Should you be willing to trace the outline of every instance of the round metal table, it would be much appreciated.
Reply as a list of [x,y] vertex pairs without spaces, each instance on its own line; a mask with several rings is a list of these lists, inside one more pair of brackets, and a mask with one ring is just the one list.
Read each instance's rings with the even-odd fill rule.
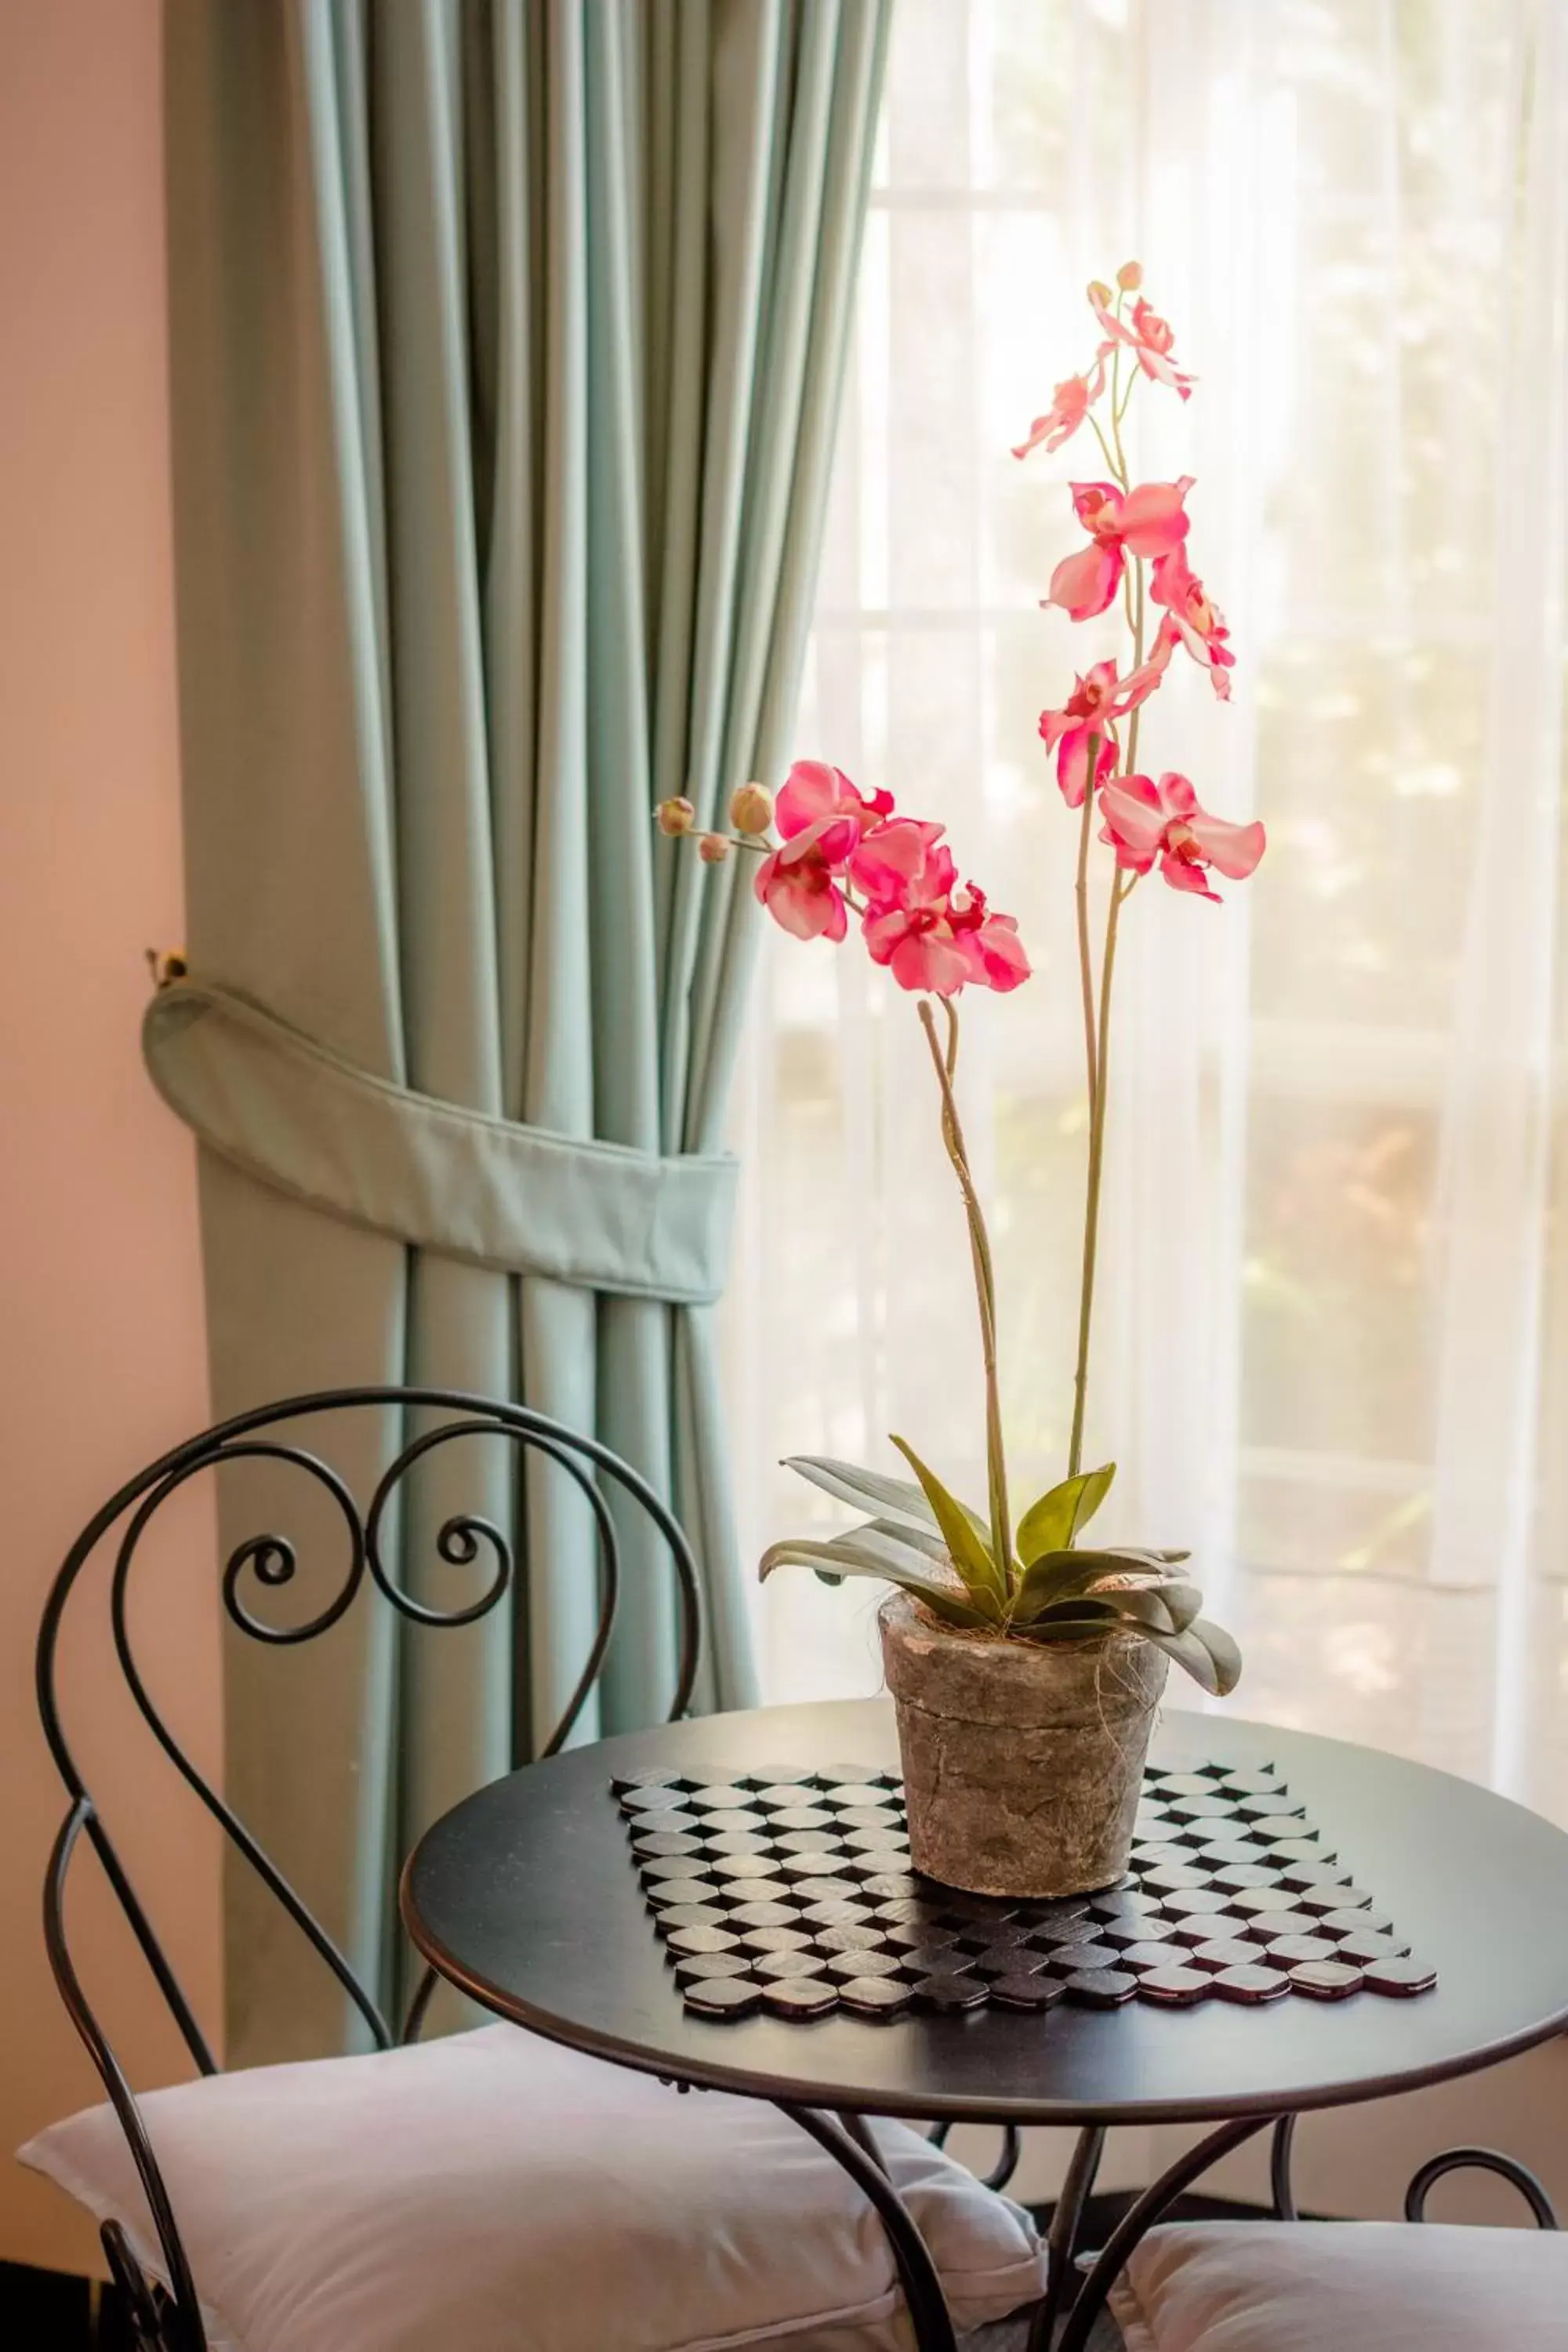
[[1041,2312],[1034,2341],[1047,2345],[1107,2126],[1203,2119],[1219,2126],[1140,2198],[1096,2262],[1068,2320],[1060,2352],[1080,2352],[1109,2284],[1142,2231],[1221,2154],[1274,2124],[1277,2195],[1289,2209],[1289,2119],[1310,2108],[1375,2098],[1482,2067],[1547,2038],[1568,2022],[1568,1836],[1521,1807],[1443,1773],[1348,1744],[1206,1715],[1168,1713],[1156,1733],[1150,1760],[1167,1768],[1269,1766],[1439,1979],[1436,1990],[1405,2001],[1364,1992],[1331,2004],[1293,1998],[1252,2010],[1210,2001],[1190,2011],[1069,2008],[860,2021],[841,2011],[814,2021],[702,2019],[685,2009],[631,1862],[610,1775],[664,1766],[703,1782],[811,1765],[898,1769],[891,1704],[879,1699],[760,1710],[689,1720],[577,1749],[516,1772],[463,1801],[426,1833],[404,1873],[403,1912],[413,1942],[435,1969],[493,2012],[556,2041],[675,2082],[767,2099],[792,2114],[857,2179],[882,2215],[908,2296],[921,2352],[952,2352],[953,2333],[930,2260],[879,2164],[864,2116],[1079,2127],[1079,2148],[1053,2222],[1051,2310]]

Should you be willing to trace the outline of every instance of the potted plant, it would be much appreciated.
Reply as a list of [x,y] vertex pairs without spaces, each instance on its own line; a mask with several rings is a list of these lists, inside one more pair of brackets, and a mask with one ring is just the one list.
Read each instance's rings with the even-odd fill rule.
[[[1185,777],[1139,770],[1141,716],[1179,648],[1199,662],[1224,699],[1232,664],[1224,622],[1186,558],[1191,480],[1133,484],[1121,430],[1138,384],[1153,382],[1189,398],[1192,381],[1173,364],[1171,330],[1142,298],[1138,266],[1127,265],[1112,289],[1089,288],[1099,338],[1091,373],[1066,380],[1016,455],[1058,447],[1088,422],[1100,442],[1108,478],[1070,486],[1089,545],[1057,566],[1045,603],[1081,623],[1123,602],[1131,663],[1095,662],[1039,723],[1066,805],[1079,816],[1075,910],[1089,1114],[1077,1359],[1067,1475],[1012,1517],[997,1371],[997,1297],[987,1225],[970,1167],[957,1096],[960,993],[972,985],[1008,993],[1030,976],[1016,923],[958,876],[940,825],[900,814],[886,791],[866,796],[833,765],[797,761],[776,800],[753,783],[733,795],[731,834],[700,833],[687,801],[664,802],[657,814],[667,834],[694,833],[705,860],[756,854],[755,894],[776,921],[799,939],[843,941],[853,919],[871,957],[916,998],[939,1098],[941,1130],[966,1215],[985,1374],[987,1494],[984,1512],[957,1499],[903,1437],[893,1436],[912,1480],[832,1459],[795,1458],[789,1467],[866,1516],[843,1535],[774,1544],[760,1573],[798,1562],[831,1580],[868,1576],[896,1588],[879,1613],[887,1680],[896,1704],[913,1864],[952,1886],[997,1895],[1058,1895],[1109,1884],[1124,1873],[1148,1739],[1171,1660],[1215,1696],[1230,1691],[1241,1670],[1235,1642],[1204,1617],[1184,1550],[1080,1540],[1111,1486],[1116,1465],[1081,1466],[1108,1105],[1112,989],[1121,912],[1141,879],[1157,868],[1167,885],[1213,900],[1210,875],[1250,876],[1265,847],[1262,825],[1231,824],[1205,813]],[[1089,878],[1096,835],[1112,856],[1097,972]]]

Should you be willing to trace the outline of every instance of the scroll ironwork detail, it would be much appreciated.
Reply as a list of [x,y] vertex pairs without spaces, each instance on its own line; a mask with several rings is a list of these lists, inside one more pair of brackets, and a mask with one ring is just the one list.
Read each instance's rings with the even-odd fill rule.
[[[442,1606],[411,1593],[392,1568],[396,1505],[416,1466],[456,1439],[501,1438],[524,1460],[537,1454],[571,1479],[593,1517],[598,1549],[597,1616],[581,1674],[541,1753],[558,1753],[580,1721],[607,1654],[624,1581],[623,1540],[605,1490],[617,1491],[659,1538],[673,1572],[680,1633],[669,1720],[689,1711],[699,1669],[702,1628],[700,1577],[689,1542],[668,1506],[645,1478],[606,1446],[529,1408],[441,1389],[364,1387],[298,1396],[230,1418],[164,1454],[120,1488],[84,1528],[56,1574],[42,1617],[36,1654],[36,1693],[45,1736],[69,1801],[51,1857],[43,1896],[46,1939],[55,1981],[124,2130],[153,2222],[168,2285],[149,2278],[116,2224],[105,2223],[102,2240],[141,2352],[205,2352],[207,2338],[174,2215],[133,2093],[84,1989],[67,1940],[66,1881],[83,1840],[92,1848],[199,2073],[216,2073],[216,2059],[100,1816],[66,1732],[58,1686],[60,1633],[68,1605],[100,1545],[114,1544],[109,1612],[116,1655],[132,1701],[165,1756],[342,1988],[377,2049],[416,2038],[435,1982],[428,1971],[416,1982],[399,2036],[339,1945],[175,1736],[140,1669],[132,1631],[130,1592],[145,1538],[165,1503],[197,1475],[239,1463],[267,1463],[296,1473],[327,1500],[345,1549],[330,1594],[292,1624],[258,1612],[256,1595],[285,1593],[300,1577],[300,1548],[274,1526],[258,1530],[228,1550],[219,1585],[226,1616],[243,1636],[282,1651],[316,1640],[342,1622],[368,1587],[414,1628],[437,1631],[470,1626],[496,1612],[518,1584],[514,1539],[485,1511],[448,1513],[434,1533],[435,1557],[447,1570],[484,1569],[479,1592]],[[356,1410],[450,1416],[404,1443],[382,1472],[365,1510],[331,1464],[286,1433],[290,1424]]]

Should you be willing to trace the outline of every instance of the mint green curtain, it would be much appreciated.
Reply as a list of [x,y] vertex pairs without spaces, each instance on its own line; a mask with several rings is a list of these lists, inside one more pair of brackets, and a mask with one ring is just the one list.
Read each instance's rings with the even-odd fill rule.
[[[198,1133],[215,1412],[332,1383],[409,1380],[522,1398],[616,1446],[671,1496],[700,1551],[709,1614],[705,1704],[744,1705],[753,1694],[726,1475],[711,1297],[721,1244],[725,1097],[743,1016],[754,917],[743,880],[658,842],[651,804],[683,790],[713,819],[736,782],[785,763],[825,500],[891,0],[167,0],[166,56],[173,404],[191,995],[147,1026],[153,1074]],[[414,1635],[367,1604],[319,1643],[279,1654],[232,1636],[226,1668],[228,1792],[374,1981],[396,1990],[387,1864],[432,1814],[530,1749],[574,1682],[594,1621],[592,1523],[565,1480],[474,1455],[421,1474],[400,1531],[408,1589],[451,1605],[464,1576],[434,1553],[447,1512],[479,1508],[518,1531],[525,1571],[511,1621]],[[229,2057],[244,2062],[340,2038],[342,2011],[267,1904],[237,1878],[229,1909]],[[656,1718],[674,1679],[673,1619],[663,1559],[628,1523],[626,1607],[594,1728]],[[569,1148],[595,1140],[637,1163],[694,1160],[689,1227],[638,1257],[634,1228],[585,1184],[576,1236]],[[303,1508],[300,1586],[332,1574],[330,1528],[261,1470],[219,1497],[226,1540]],[[334,1450],[363,1494],[404,1431],[379,1425]],[[298,1188],[265,1147],[289,1123],[321,1186]],[[530,1181],[545,1160],[565,1177],[539,1194],[548,1247],[530,1235]],[[485,1213],[473,1211],[473,1137],[489,1153]],[[596,1276],[595,1233],[615,1226],[617,1271]]]

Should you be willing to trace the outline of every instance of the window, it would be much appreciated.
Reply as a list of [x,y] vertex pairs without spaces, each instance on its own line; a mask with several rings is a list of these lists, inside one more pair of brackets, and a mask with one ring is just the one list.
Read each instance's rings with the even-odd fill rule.
[[[1036,732],[1037,716],[1106,646],[1037,604],[1054,562],[1077,541],[1065,483],[1100,470],[1090,440],[1017,465],[1008,449],[1093,345],[1082,286],[1136,254],[1199,392],[1136,403],[1138,474],[1194,473],[1192,557],[1230,619],[1239,665],[1228,709],[1194,671],[1172,677],[1145,730],[1146,765],[1183,769],[1221,814],[1265,818],[1271,845],[1258,879],[1219,909],[1149,885],[1127,909],[1113,1047],[1110,1203],[1087,1459],[1120,1456],[1116,1531],[1192,1549],[1213,1609],[1244,1641],[1243,1711],[1405,1750],[1568,1813],[1562,1472],[1560,925],[1568,59],[1562,8],[1501,0],[900,0],[799,747],[946,820],[961,862],[1021,921],[1038,975],[1017,997],[975,1003],[962,1092],[997,1237],[1010,1442],[1019,1484],[1060,1475],[1068,1420],[1085,1125],[1069,890],[1074,839]],[[744,1092],[742,1256],[729,1313],[748,1553],[832,1508],[775,1464],[795,1450],[887,1462],[885,1432],[904,1432],[962,1492],[984,1492],[978,1355],[961,1228],[912,1010],[858,955],[768,939]],[[778,1698],[875,1687],[874,1594],[787,1570],[761,1600],[765,1677]]]

